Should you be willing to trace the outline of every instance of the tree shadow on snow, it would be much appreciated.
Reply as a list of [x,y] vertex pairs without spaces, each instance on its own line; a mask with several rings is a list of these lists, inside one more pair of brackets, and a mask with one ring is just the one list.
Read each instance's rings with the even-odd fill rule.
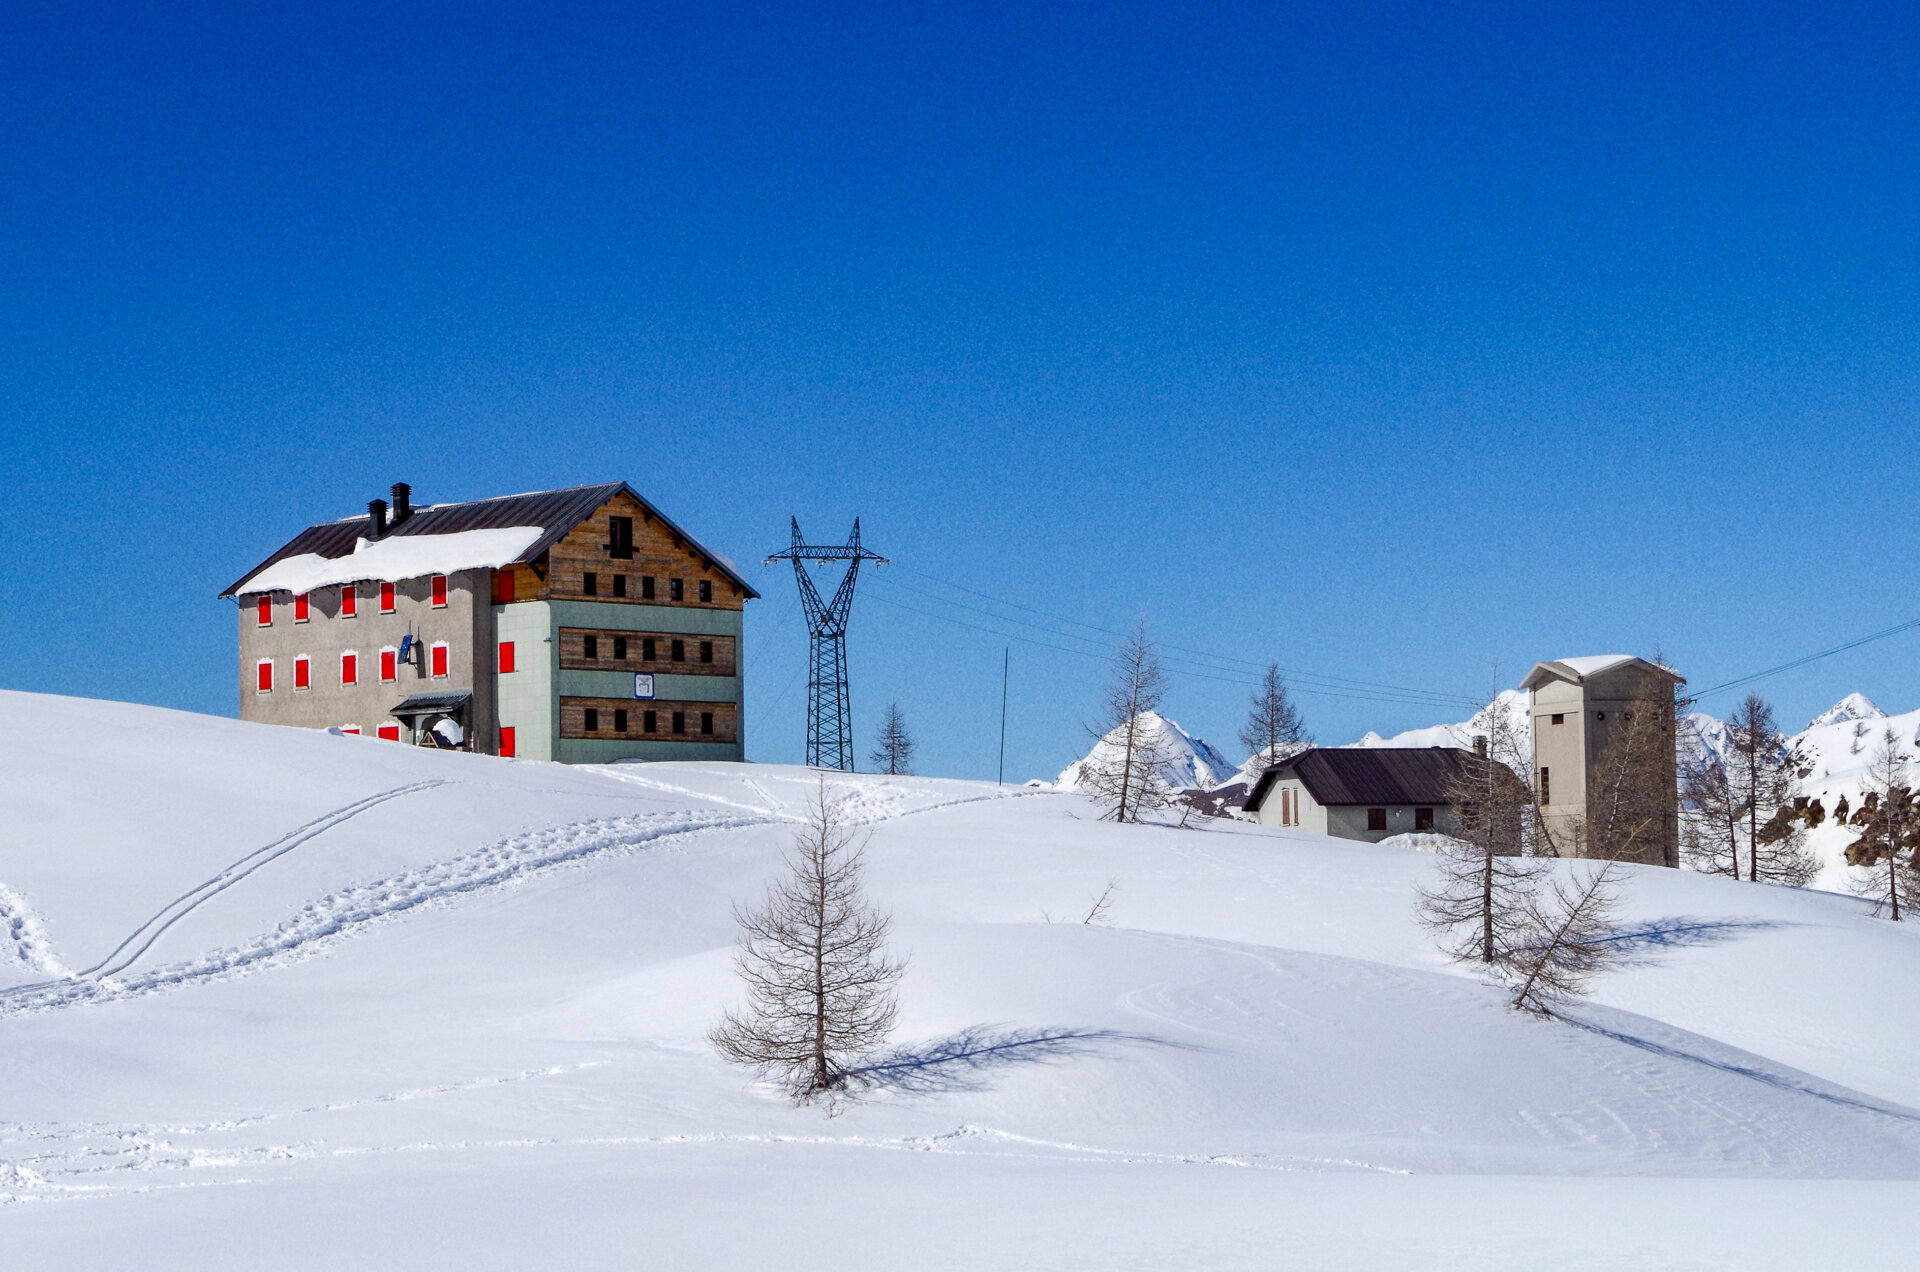
[[1673,916],[1621,928],[1605,940],[1621,955],[1623,962],[1638,964],[1657,961],[1659,953],[1663,951],[1720,944],[1754,932],[1797,926],[1792,923],[1760,919],[1709,919],[1686,916]]
[[1147,1035],[1112,1030],[1010,1029],[991,1026],[974,1026],[942,1039],[881,1053],[855,1071],[853,1075],[876,1087],[911,1093],[947,1093],[985,1090],[994,1071],[1017,1065],[1032,1064],[1096,1054],[1123,1043],[1176,1048],[1181,1045]]

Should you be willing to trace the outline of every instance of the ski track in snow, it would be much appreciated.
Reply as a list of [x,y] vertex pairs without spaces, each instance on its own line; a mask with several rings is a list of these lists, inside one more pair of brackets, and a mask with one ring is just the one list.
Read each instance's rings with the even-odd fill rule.
[[52,976],[65,976],[70,974],[55,954],[41,917],[24,897],[0,882],[0,961],[30,971]]

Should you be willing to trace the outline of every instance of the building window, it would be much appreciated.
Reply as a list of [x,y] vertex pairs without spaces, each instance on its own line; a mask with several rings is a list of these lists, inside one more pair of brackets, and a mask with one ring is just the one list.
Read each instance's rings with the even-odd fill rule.
[[263,694],[272,692],[274,687],[274,664],[272,659],[262,659],[257,662],[256,675],[256,691]]
[[584,708],[584,730],[590,732],[597,732],[599,728],[599,709],[592,707]]
[[1548,768],[1544,766],[1539,769],[1540,804],[1544,806],[1552,804],[1550,784],[1550,773]]
[[379,609],[381,613],[394,613],[396,606],[396,589],[395,584],[388,582],[382,582],[379,586]]
[[515,580],[513,572],[509,568],[495,571],[493,578],[493,600],[495,604],[504,604],[513,603],[515,599]]
[[610,556],[616,559],[632,559],[634,554],[633,539],[633,521],[632,517],[614,516],[609,518],[609,540],[607,546]]
[[447,678],[449,674],[449,648],[446,642],[436,642],[431,645],[429,653],[430,663],[430,675],[437,679]]
[[682,711],[674,711],[672,715],[672,733],[679,735],[684,735],[686,731],[686,713]]
[[584,596],[598,596],[598,575],[594,572],[585,572],[583,576],[582,589]]
[[379,656],[379,674],[382,682],[392,682],[397,680],[398,655],[397,650],[391,647],[381,649]]
[[1368,808],[1367,813],[1367,830],[1372,831],[1381,831],[1387,829],[1387,810],[1383,808]]
[[657,713],[652,710],[645,710],[642,714],[642,732],[653,735],[657,730]]
[[256,622],[258,627],[268,627],[272,625],[272,605],[271,596],[267,594],[262,594],[257,598],[256,607]]
[[1607,718],[1604,711],[1600,712],[1596,712],[1595,715],[1596,720],[1603,721]]
[[655,638],[645,636],[642,640],[642,650],[641,659],[645,662],[652,662],[657,660],[657,648]]
[[684,599],[684,587],[683,580],[675,578],[669,581],[669,600],[678,603]]
[[625,733],[628,729],[628,710],[624,708],[616,708],[614,712],[614,732]]
[[1418,831],[1434,829],[1434,809],[1430,807],[1416,807],[1415,812],[1414,829]]
[[357,652],[353,651],[342,652],[340,667],[340,679],[342,685],[357,685],[357,669],[358,663]]
[[641,576],[641,599],[650,600],[655,599],[655,581],[653,576]]
[[397,724],[384,724],[377,727],[376,733],[379,739],[397,742],[401,740],[401,727]]
[[685,642],[679,638],[671,641],[671,661],[676,663],[685,661]]
[[698,585],[698,599],[704,603],[709,603],[713,600],[712,581],[702,579]]
[[712,735],[714,731],[714,714],[711,712],[703,712],[701,715],[701,725],[700,732],[704,735]]
[[714,660],[714,641],[701,641],[700,646],[700,661],[705,664],[711,664]]
[[310,673],[310,657],[305,654],[299,654],[294,661],[294,690],[306,690],[311,688]]
[[360,726],[352,724],[340,726],[340,732],[346,735],[359,736],[361,733]]
[[500,726],[499,731],[499,737],[498,754],[502,757],[511,758],[516,755],[516,745],[515,728],[511,726]]
[[437,574],[430,577],[430,605],[435,608],[445,608],[448,602],[447,576]]
[[507,674],[515,672],[515,641],[503,641],[499,643],[498,668],[500,674]]
[[357,613],[357,592],[354,585],[346,585],[341,588],[340,616],[344,618],[354,618]]
[[1557,726],[1565,724],[1565,717],[1564,713],[1553,713],[1551,717],[1550,723]]
[[628,638],[624,636],[614,636],[613,641],[613,656],[615,660],[625,661],[628,657]]
[[591,660],[597,660],[599,656],[598,649],[598,636],[589,634],[583,637],[583,658]]
[[310,617],[310,600],[307,592],[295,595],[293,604],[294,612],[294,622],[299,623],[308,622]]
[[627,576],[623,574],[613,574],[612,579],[612,595],[618,599],[624,599],[627,594]]

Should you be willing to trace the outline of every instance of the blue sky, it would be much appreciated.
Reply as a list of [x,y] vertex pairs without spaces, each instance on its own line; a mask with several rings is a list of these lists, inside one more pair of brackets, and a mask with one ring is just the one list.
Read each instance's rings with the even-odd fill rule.
[[[796,514],[811,538],[837,538],[859,514],[869,544],[899,563],[863,580],[850,644],[863,748],[887,699],[901,700],[932,773],[993,775],[1002,648],[1012,645],[1010,776],[1051,775],[1082,749],[1103,673],[1096,644],[1143,612],[1179,654],[1168,713],[1227,744],[1262,661],[1340,679],[1298,699],[1323,742],[1437,722],[1548,656],[1659,650],[1702,688],[1918,615],[1913,479],[1920,300],[1920,45],[1908,5],[1175,5],[998,6],[8,6],[0,15],[0,458],[6,468],[0,686],[234,712],[234,612],[214,594],[304,523],[350,513],[398,479],[431,502],[622,477],[765,585],[748,618],[750,753],[763,761],[800,756],[805,646],[790,576],[759,566]],[[1917,630],[1761,683],[1795,724],[1855,689],[1895,711],[1920,705]]]

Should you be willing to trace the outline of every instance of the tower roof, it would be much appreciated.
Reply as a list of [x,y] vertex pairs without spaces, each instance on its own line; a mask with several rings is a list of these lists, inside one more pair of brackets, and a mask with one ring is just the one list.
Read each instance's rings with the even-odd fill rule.
[[1667,678],[1674,684],[1684,684],[1686,679],[1668,667],[1631,655],[1614,654],[1570,657],[1538,663],[1521,683],[1520,688],[1531,689],[1556,679],[1582,685],[1594,677],[1630,667]]

